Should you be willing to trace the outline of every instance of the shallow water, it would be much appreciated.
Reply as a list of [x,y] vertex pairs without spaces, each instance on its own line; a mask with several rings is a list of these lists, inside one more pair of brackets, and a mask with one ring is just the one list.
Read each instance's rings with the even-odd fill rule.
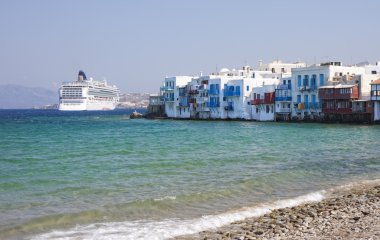
[[66,238],[81,239],[85,238],[110,239],[124,238],[129,239],[143,238],[152,232],[157,239],[198,231],[223,223],[232,216],[244,217],[246,207],[257,213],[268,208],[257,208],[263,204],[273,204],[280,200],[293,198],[350,182],[379,178],[380,168],[380,150],[379,146],[380,126],[354,125],[200,121],[187,121],[127,119],[129,112],[122,111],[110,112],[65,113],[54,111],[2,110],[0,116],[0,238],[29,238],[33,236],[37,239]]

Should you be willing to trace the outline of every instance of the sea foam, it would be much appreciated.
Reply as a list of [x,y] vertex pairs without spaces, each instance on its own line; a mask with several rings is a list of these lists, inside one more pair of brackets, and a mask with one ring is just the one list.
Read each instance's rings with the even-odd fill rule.
[[212,229],[251,217],[258,217],[276,209],[296,206],[307,202],[320,201],[324,198],[325,191],[319,191],[290,199],[280,200],[267,204],[263,204],[253,207],[247,207],[237,210],[215,215],[209,215],[199,218],[186,220],[176,219],[170,219],[159,221],[135,221],[117,222],[99,223],[82,226],[77,226],[74,228],[66,230],[56,230],[32,237],[33,240],[58,239],[66,240],[87,239],[100,239],[104,240],[123,239],[148,239],[155,240],[166,239],[182,235],[197,233],[208,229]]

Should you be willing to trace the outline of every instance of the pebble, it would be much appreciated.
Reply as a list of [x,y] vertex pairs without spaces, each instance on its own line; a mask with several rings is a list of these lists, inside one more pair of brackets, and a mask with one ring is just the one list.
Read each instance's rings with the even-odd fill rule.
[[234,239],[239,240],[250,239],[332,239],[380,239],[380,184],[373,186],[361,186],[352,188],[349,193],[344,194],[323,200],[316,203],[309,203],[295,207],[275,210],[258,218],[252,218],[237,222],[227,226],[222,227],[216,230],[204,231],[197,234],[181,236],[176,238],[177,240],[200,239]]

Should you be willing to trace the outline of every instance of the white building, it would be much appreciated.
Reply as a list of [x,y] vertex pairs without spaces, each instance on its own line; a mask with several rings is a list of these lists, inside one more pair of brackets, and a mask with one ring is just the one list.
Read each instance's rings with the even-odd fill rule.
[[323,63],[319,65],[314,65],[309,67],[299,68],[293,68],[292,71],[292,108],[292,117],[296,117],[303,120],[305,117],[316,118],[321,116],[321,110],[318,95],[318,87],[326,85],[332,85],[334,82],[334,78],[341,77],[344,75],[361,75],[365,73],[364,67],[346,66],[342,66],[341,62],[329,62],[327,63]]
[[250,95],[251,89],[254,83],[254,78],[242,78],[240,79],[233,79],[229,80],[224,84],[223,89],[223,100],[221,108],[221,119],[250,119],[250,108],[248,104]]
[[181,117],[182,114],[178,115],[177,108],[178,106],[179,108],[179,88],[185,87],[189,81],[191,81],[192,77],[188,76],[175,76],[173,77],[169,77],[165,78],[164,82],[164,86],[161,87],[161,91],[163,95],[165,104],[165,112],[168,118],[169,117],[174,118]]
[[283,63],[282,61],[278,60],[277,60],[267,64],[262,64],[262,61],[259,61],[258,71],[268,71],[272,73],[280,73],[291,74],[291,69],[295,68],[306,67],[306,64],[302,62],[290,63]]
[[252,88],[252,91],[250,95],[250,119],[258,121],[274,121],[274,114],[275,108],[274,103],[274,97],[275,89],[279,82],[282,77],[283,73],[272,73],[272,71],[254,71],[252,75],[254,78],[254,84]]
[[221,76],[217,76],[214,78],[210,78],[208,86],[208,96],[207,107],[209,111],[209,117],[213,119],[217,119],[221,118],[223,102],[223,92],[224,86],[228,81],[231,77]]
[[284,120],[290,120],[291,118],[292,106],[292,78],[291,76],[289,77],[285,77],[281,79],[281,83],[276,87],[275,94],[275,119]]
[[371,83],[371,100],[373,103],[373,120],[376,121],[380,121],[380,78]]

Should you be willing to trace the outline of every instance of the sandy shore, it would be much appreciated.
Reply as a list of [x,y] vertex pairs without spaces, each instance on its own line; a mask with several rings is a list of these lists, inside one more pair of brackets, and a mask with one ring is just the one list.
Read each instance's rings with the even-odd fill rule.
[[177,237],[176,240],[195,239],[283,239],[380,239],[380,181],[374,181],[370,183],[363,183],[352,186],[336,189],[330,193],[328,197],[320,202],[309,203],[290,208],[278,209],[257,218],[249,218],[243,221],[239,221],[220,228],[201,232],[196,234]]

